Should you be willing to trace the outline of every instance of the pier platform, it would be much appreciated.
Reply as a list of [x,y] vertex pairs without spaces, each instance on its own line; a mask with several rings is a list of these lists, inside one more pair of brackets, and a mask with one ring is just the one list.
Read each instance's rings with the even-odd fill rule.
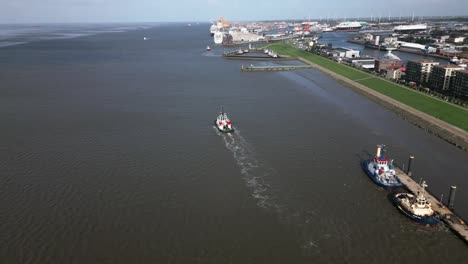
[[[428,192],[426,192],[425,195],[427,199],[431,204],[434,211],[439,215],[441,220],[454,232],[463,240],[468,244],[468,228],[467,224],[452,211],[443,204],[432,195]],[[415,194],[420,190],[421,186],[412,178],[408,174],[397,168],[395,170],[396,174],[404,186],[411,192]]]
[[276,58],[264,56],[246,55],[225,55],[224,57],[228,59],[247,60],[255,60],[260,61],[258,60],[277,61],[290,61],[295,60],[297,59],[286,57],[278,57]]
[[312,68],[312,66],[310,65],[300,65],[280,66],[250,66],[244,67],[242,64],[241,71],[244,72],[264,71],[285,71],[303,69]]
[[279,56],[275,58],[264,54],[263,49],[249,49],[249,53],[237,54],[237,51],[232,51],[224,53],[223,56],[228,59],[250,60],[269,60],[280,61],[297,60],[297,59],[286,56]]

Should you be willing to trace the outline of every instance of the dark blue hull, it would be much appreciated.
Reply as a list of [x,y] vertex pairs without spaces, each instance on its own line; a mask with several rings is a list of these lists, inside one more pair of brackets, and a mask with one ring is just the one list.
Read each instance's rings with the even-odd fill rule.
[[369,160],[361,162],[361,165],[363,169],[369,177],[375,183],[379,186],[385,188],[383,189],[390,190],[395,189],[402,186],[401,182],[399,182],[395,184],[390,184],[383,182],[379,181],[371,171],[369,171],[368,166],[368,165],[370,161]]
[[400,200],[396,198],[395,194],[392,198],[393,202],[398,209],[402,213],[414,221],[420,224],[427,225],[432,225],[437,224],[441,221],[436,217],[432,216],[428,216],[422,217],[414,214],[404,208],[401,204]]

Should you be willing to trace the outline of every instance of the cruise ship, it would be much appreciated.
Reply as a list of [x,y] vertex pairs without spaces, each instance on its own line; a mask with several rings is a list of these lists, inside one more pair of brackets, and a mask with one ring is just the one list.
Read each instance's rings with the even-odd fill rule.
[[363,26],[361,22],[354,21],[350,22],[351,21],[345,21],[347,22],[342,22],[339,24],[335,26],[335,30],[338,31],[359,31]]
[[334,28],[329,26],[328,24],[321,24],[323,25],[319,25],[322,32],[330,32],[334,31]]
[[211,25],[210,30],[210,35],[213,37],[218,29],[218,26],[216,24],[212,24],[214,25]]
[[226,28],[230,27],[230,23],[222,18],[217,19],[219,20],[213,22],[213,23],[210,27],[210,33],[212,37],[216,34],[217,31],[221,31]]
[[394,31],[398,33],[412,33],[416,32],[425,31],[427,30],[427,24],[415,24],[411,25],[401,25],[394,27]]

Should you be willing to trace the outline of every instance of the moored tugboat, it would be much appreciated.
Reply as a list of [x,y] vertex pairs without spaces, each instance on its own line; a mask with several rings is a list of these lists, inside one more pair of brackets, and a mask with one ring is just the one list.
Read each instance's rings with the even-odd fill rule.
[[222,110],[217,117],[218,118],[214,121],[215,125],[220,132],[225,133],[230,133],[234,131],[232,124],[226,113],[224,112],[224,108],[222,108]]
[[396,175],[393,164],[393,160],[388,160],[385,156],[385,145],[378,145],[376,154],[373,159],[362,162],[363,169],[374,182],[378,185],[386,189],[391,189],[396,188],[402,186],[402,184]]
[[393,202],[399,210],[414,221],[426,225],[432,225],[436,224],[440,222],[439,218],[436,217],[430,203],[429,203],[424,195],[427,185],[424,181],[421,185],[421,189],[416,196],[412,194],[406,193],[398,193],[393,196]]

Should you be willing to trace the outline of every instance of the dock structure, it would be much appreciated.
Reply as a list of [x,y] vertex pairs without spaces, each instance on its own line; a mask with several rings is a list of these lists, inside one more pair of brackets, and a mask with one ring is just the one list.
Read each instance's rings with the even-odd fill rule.
[[287,36],[280,37],[268,39],[268,40],[249,41],[238,41],[230,43],[223,43],[223,46],[239,46],[249,44],[265,44],[278,42],[283,41],[285,41],[296,38],[300,38],[300,36],[287,35]]
[[236,53],[239,51],[232,51],[224,53],[223,56],[228,59],[251,60],[267,60],[282,61],[286,61],[297,60],[297,59],[286,56],[284,56],[272,57],[265,54],[264,55],[263,49],[250,49],[248,55],[244,54],[246,53],[240,54]]
[[311,68],[313,66],[307,65],[299,65],[279,66],[250,66],[244,67],[242,64],[241,71],[244,72],[264,71],[285,71],[294,70]]
[[[451,210],[443,204],[432,195],[430,193],[426,192],[425,196],[432,206],[432,209],[439,215],[441,220],[454,232],[462,239],[468,244],[468,227],[466,223]],[[396,174],[404,186],[410,191],[415,194],[420,190],[421,186],[412,178],[407,174],[401,170],[395,167]]]
[[247,55],[249,56],[243,55],[224,55],[225,58],[230,59],[246,60],[250,60],[263,61],[261,60],[270,61],[292,61],[297,59],[286,57],[275,57],[277,58],[271,57],[263,56]]

